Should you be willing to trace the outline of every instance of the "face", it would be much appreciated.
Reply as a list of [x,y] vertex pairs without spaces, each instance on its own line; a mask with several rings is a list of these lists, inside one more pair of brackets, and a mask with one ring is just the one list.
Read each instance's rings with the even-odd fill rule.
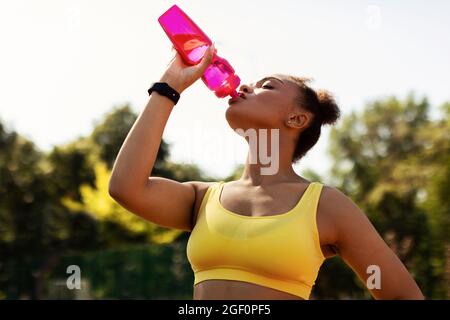
[[306,120],[306,111],[301,109],[294,100],[298,94],[298,85],[286,76],[277,74],[260,79],[253,83],[241,85],[238,91],[242,96],[231,101],[226,112],[226,118],[230,126],[233,130],[240,129],[247,130],[248,128],[261,129],[283,128],[289,120],[295,125]]

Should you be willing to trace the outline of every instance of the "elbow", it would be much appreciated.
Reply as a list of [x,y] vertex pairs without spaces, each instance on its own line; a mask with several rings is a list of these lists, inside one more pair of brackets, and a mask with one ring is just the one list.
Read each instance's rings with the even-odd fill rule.
[[110,180],[109,182],[108,191],[109,195],[114,199],[118,198],[120,194],[120,190],[117,185],[118,184],[112,181],[114,180]]
[[126,170],[118,168],[120,169],[113,167],[112,171],[109,178],[108,191],[110,197],[120,203],[127,199],[129,196],[130,190],[134,190],[133,185],[134,180],[130,176]]
[[114,200],[119,201],[123,200],[126,195],[125,194],[125,189],[123,186],[123,184],[118,181],[113,177],[111,177],[109,181],[108,191],[110,196],[114,199]]
[[112,175],[109,181],[108,190],[110,197],[123,206],[129,205],[136,201],[136,193],[140,193],[141,187],[134,183],[130,183],[129,179],[120,179]]

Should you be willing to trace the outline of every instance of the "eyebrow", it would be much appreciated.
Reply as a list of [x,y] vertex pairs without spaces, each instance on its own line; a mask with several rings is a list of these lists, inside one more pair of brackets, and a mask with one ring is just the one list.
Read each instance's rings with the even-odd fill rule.
[[274,79],[279,81],[284,84],[284,82],[280,79],[276,77],[271,76],[265,77],[255,83],[258,84],[270,79]]

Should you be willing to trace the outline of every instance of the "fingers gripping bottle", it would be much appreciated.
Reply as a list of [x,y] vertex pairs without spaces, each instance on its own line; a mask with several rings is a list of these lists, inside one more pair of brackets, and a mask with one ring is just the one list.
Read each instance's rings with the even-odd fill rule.
[[[176,5],[173,5],[157,19],[158,21],[180,55],[186,64],[191,65],[198,64],[202,59],[208,47],[212,45],[212,41],[208,37],[192,20],[189,16]],[[240,78],[236,75],[234,70],[227,60],[215,54],[210,64],[202,76],[202,80],[209,89],[213,91],[217,97],[223,98],[229,95],[233,97],[239,96],[236,90],[240,83]]]

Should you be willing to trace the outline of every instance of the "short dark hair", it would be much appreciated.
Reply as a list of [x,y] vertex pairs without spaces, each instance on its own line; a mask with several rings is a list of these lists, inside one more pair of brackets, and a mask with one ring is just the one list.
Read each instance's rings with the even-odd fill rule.
[[312,121],[308,127],[300,133],[297,142],[293,157],[292,162],[296,162],[304,156],[317,142],[321,133],[321,126],[325,124],[334,125],[340,116],[340,110],[332,94],[324,89],[314,90],[306,84],[311,81],[311,79],[289,75],[288,78],[297,84],[299,88],[299,92],[295,99],[296,103],[303,108],[311,112],[314,116]]

